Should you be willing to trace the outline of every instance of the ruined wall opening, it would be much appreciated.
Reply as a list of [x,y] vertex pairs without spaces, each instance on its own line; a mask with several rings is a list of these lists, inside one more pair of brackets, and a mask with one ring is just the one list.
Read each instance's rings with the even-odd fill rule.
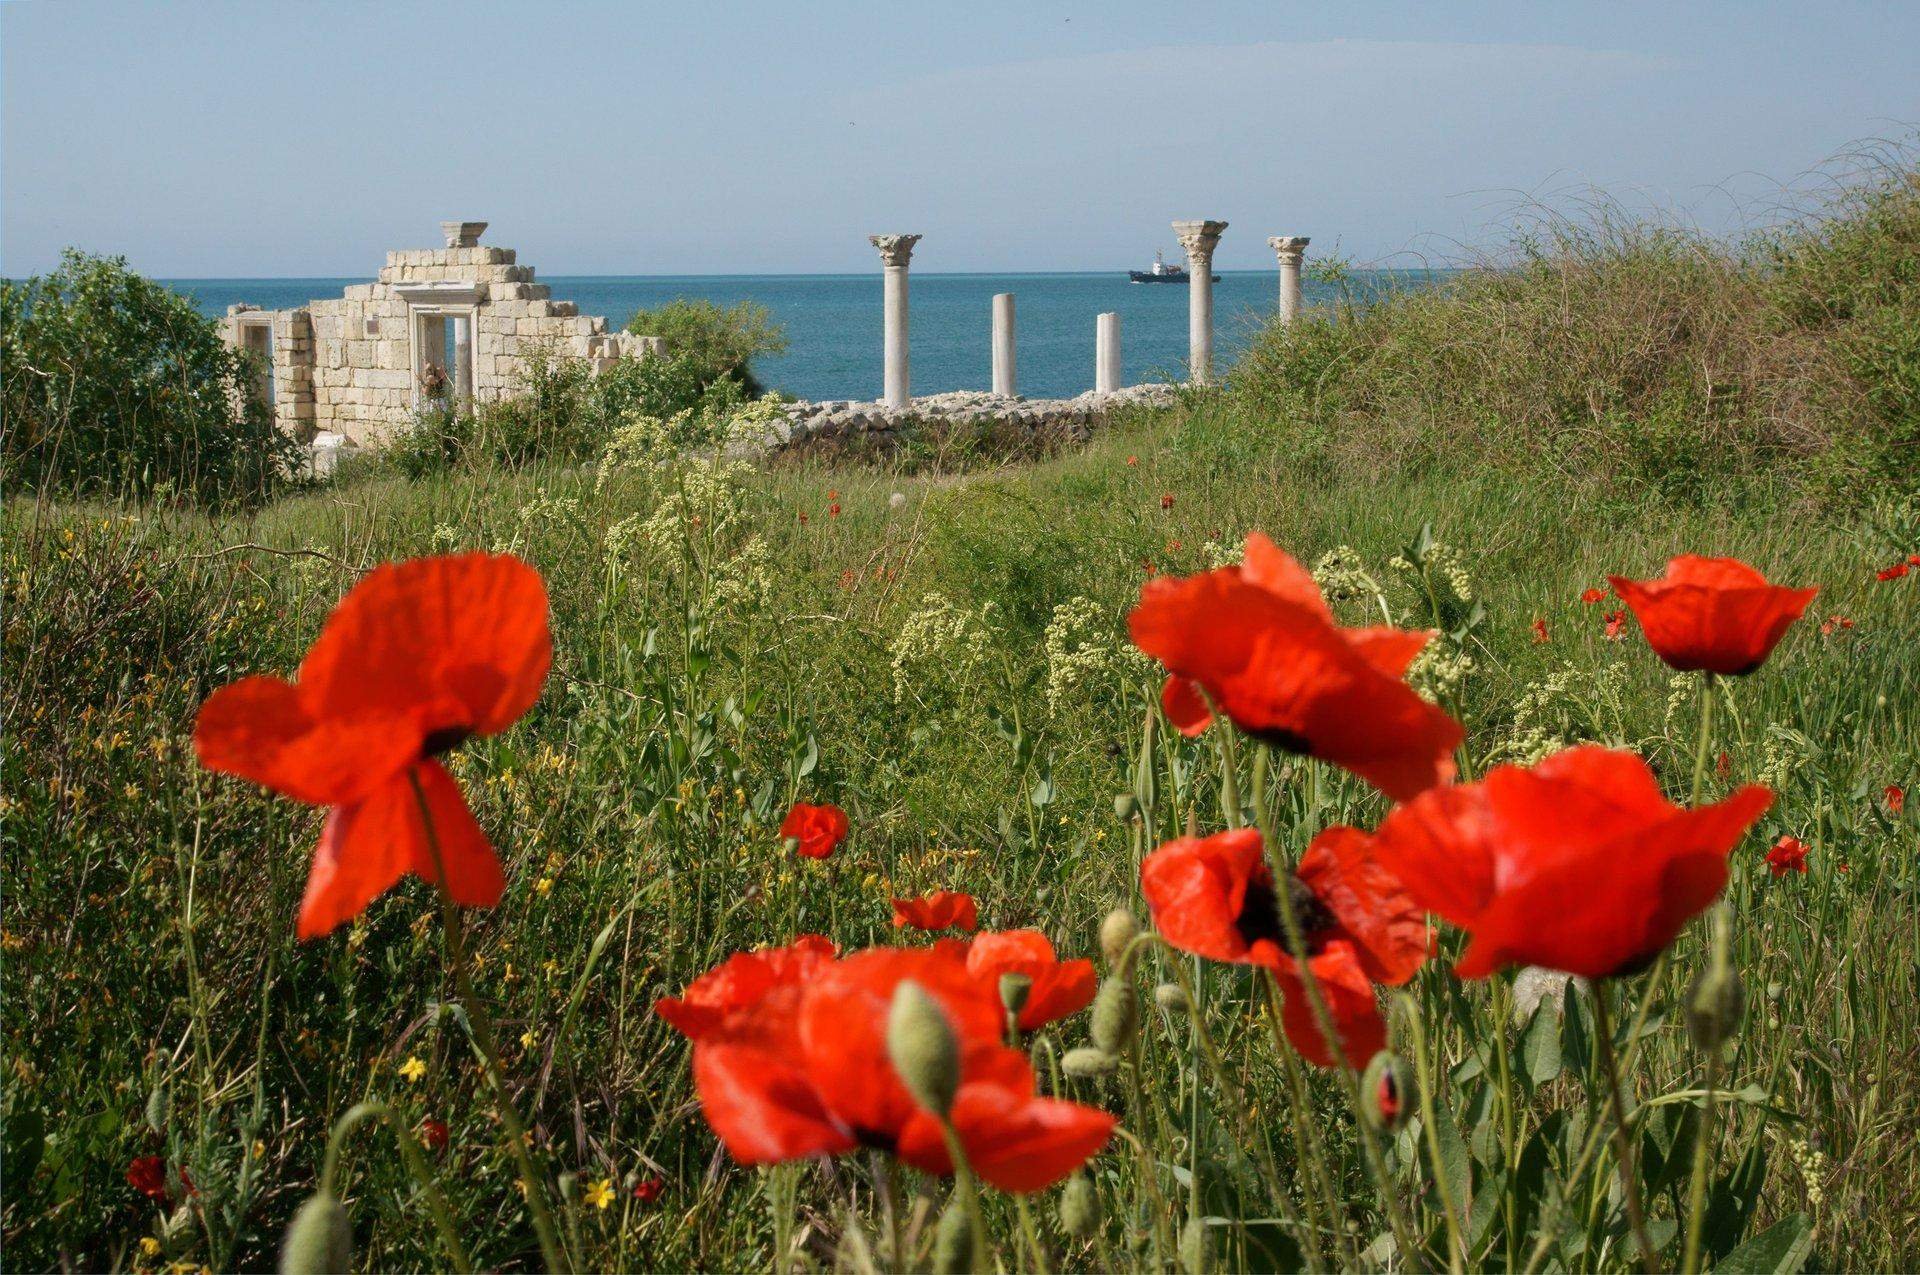
[[240,326],[241,345],[243,350],[255,358],[252,370],[252,392],[256,401],[271,412],[274,406],[274,378],[272,330],[269,322],[243,322]]
[[474,312],[470,308],[457,311],[416,308],[414,314],[414,394],[417,407],[436,402],[471,402],[474,396],[473,369]]

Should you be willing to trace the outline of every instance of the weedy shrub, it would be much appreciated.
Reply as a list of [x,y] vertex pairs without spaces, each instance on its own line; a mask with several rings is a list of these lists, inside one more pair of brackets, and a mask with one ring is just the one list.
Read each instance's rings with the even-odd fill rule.
[[786,335],[764,306],[746,300],[727,307],[702,299],[679,298],[655,309],[636,311],[626,326],[630,333],[663,337],[671,354],[685,358],[703,386],[724,379],[734,382],[748,398],[761,396],[766,390],[752,370],[753,359],[786,352]]

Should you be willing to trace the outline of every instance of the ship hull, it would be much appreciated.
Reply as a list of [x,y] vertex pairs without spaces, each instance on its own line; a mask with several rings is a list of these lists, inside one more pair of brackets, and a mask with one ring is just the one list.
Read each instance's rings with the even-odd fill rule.
[[[1130,281],[1134,283],[1188,283],[1190,276],[1186,271],[1172,271],[1156,274],[1150,271],[1136,271],[1129,271]],[[1212,278],[1214,282],[1220,282],[1220,277],[1216,275]]]

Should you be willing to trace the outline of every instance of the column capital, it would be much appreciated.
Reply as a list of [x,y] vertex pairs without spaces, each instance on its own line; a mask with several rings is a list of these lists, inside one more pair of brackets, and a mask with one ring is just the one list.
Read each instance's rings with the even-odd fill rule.
[[1171,223],[1173,230],[1191,262],[1198,263],[1203,262],[1210,263],[1214,251],[1222,234],[1229,224],[1224,221],[1202,220],[1176,220]]
[[1298,263],[1303,257],[1305,251],[1311,240],[1304,236],[1284,236],[1268,238],[1269,247],[1273,248],[1282,264],[1289,262]]
[[885,266],[904,267],[908,265],[913,249],[923,235],[917,234],[875,234],[869,236],[869,241],[878,251]]

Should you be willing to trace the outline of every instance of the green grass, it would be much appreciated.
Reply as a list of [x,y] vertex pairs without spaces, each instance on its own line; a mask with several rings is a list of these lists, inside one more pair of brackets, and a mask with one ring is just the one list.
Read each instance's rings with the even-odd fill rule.
[[[729,1165],[693,1105],[685,1049],[648,1008],[730,952],[813,928],[849,946],[890,941],[888,893],[972,890],[989,927],[1041,926],[1067,955],[1090,955],[1105,912],[1135,902],[1135,845],[1112,800],[1129,788],[1151,676],[1124,653],[1122,617],[1148,569],[1185,573],[1258,528],[1309,563],[1346,544],[1415,619],[1422,602],[1388,560],[1426,524],[1460,555],[1486,612],[1455,700],[1476,763],[1556,737],[1634,746],[1684,793],[1697,706],[1633,633],[1611,642],[1579,593],[1611,571],[1654,575],[1672,552],[1730,553],[1823,595],[1764,670],[1733,685],[1717,791],[1766,775],[1781,799],[1734,855],[1735,939],[1750,1010],[1725,1076],[1735,1101],[1714,1150],[1716,1251],[1800,1212],[1813,1217],[1815,1265],[1892,1270],[1915,1265],[1920,1038],[1916,1038],[1916,812],[1889,818],[1882,787],[1920,788],[1920,586],[1873,572],[1919,546],[1912,508],[1845,517],[1808,514],[1791,479],[1750,478],[1675,504],[1608,482],[1462,457],[1409,467],[1317,460],[1295,428],[1233,399],[1203,399],[1027,469],[905,476],[869,468],[744,470],[730,495],[703,503],[685,465],[611,475],[556,469],[362,481],[217,522],[171,510],[10,506],[5,521],[5,1242],[12,1267],[263,1267],[316,1176],[330,1121],[371,1096],[452,1126],[435,1168],[476,1265],[509,1269],[539,1262],[486,1094],[451,1018],[430,891],[410,879],[347,931],[301,946],[291,930],[319,815],[192,765],[190,726],[207,692],[250,671],[291,672],[329,609],[367,564],[452,548],[512,547],[548,577],[556,662],[541,704],[506,735],[466,745],[455,769],[509,866],[506,900],[470,920],[479,989],[501,1026],[508,1070],[552,1173],[571,1260],[588,1268],[769,1268],[776,1234],[796,1237],[802,1263],[832,1265],[850,1217],[879,1243],[866,1160],[766,1173]],[[1095,1241],[1067,1240],[1045,1196],[1036,1212],[1055,1269],[1172,1264],[1196,1162],[1206,1216],[1246,1221],[1273,1213],[1241,1150],[1257,1136],[1290,1153],[1285,1076],[1236,970],[1212,971],[1207,1019],[1255,1111],[1243,1124],[1209,1078],[1198,1148],[1181,1118],[1138,1131],[1162,1162],[1152,1179],[1119,1141],[1092,1165],[1103,1221]],[[1435,1095],[1458,1119],[1476,1265],[1525,1260],[1544,1193],[1514,1176],[1522,1223],[1510,1242],[1502,1220],[1489,984],[1457,984],[1438,962],[1412,986],[1440,1077]],[[1523,1066],[1517,1150],[1550,1155],[1553,1184],[1600,1107],[1581,1014],[1511,1038]],[[367,1124],[346,1147],[341,1180],[365,1269],[435,1266],[444,1256],[387,1131]],[[1575,1182],[1549,1256],[1566,1269],[1632,1265],[1607,1158]],[[1690,932],[1654,997],[1634,1093],[1646,1102],[1698,1082],[1675,1000],[1702,957]],[[1315,1075],[1309,1097],[1357,1255],[1385,1229],[1336,1086]],[[1207,745],[1160,743],[1155,835],[1220,823],[1217,768]],[[1644,1109],[1649,1210],[1675,1264],[1688,1105]],[[1327,771],[1317,807],[1299,767],[1274,777],[1285,837],[1295,849],[1327,821],[1377,821],[1378,795]],[[773,827],[794,796],[836,800],[853,814],[853,840],[824,864],[785,856]],[[1151,1103],[1181,1113],[1192,1095],[1185,1022],[1149,1010],[1142,1040]],[[1056,607],[1079,597],[1097,617],[1084,677],[1049,685],[1046,630]],[[176,1217],[127,1187],[127,1163],[146,1153],[186,1166],[199,1192]],[[1434,1261],[1446,1247],[1427,1162],[1403,1134],[1393,1159]],[[1212,1264],[1259,1268],[1276,1259],[1273,1226],[1213,1225]],[[1807,876],[1770,879],[1761,856],[1783,831],[1813,845]],[[699,527],[651,548],[633,528],[692,499]],[[1011,1207],[994,1198],[989,1220],[1005,1265],[1030,1266]],[[914,650],[897,639],[935,591],[950,603]],[[1085,1042],[1083,1018],[1046,1032],[1039,1059]],[[645,1206],[618,1187],[655,1174],[668,1190]],[[601,1178],[617,1189],[604,1212],[581,1202]],[[1087,1101],[1121,1104],[1119,1093],[1065,1081]],[[1817,621],[1838,613],[1857,626],[1823,637]]]

